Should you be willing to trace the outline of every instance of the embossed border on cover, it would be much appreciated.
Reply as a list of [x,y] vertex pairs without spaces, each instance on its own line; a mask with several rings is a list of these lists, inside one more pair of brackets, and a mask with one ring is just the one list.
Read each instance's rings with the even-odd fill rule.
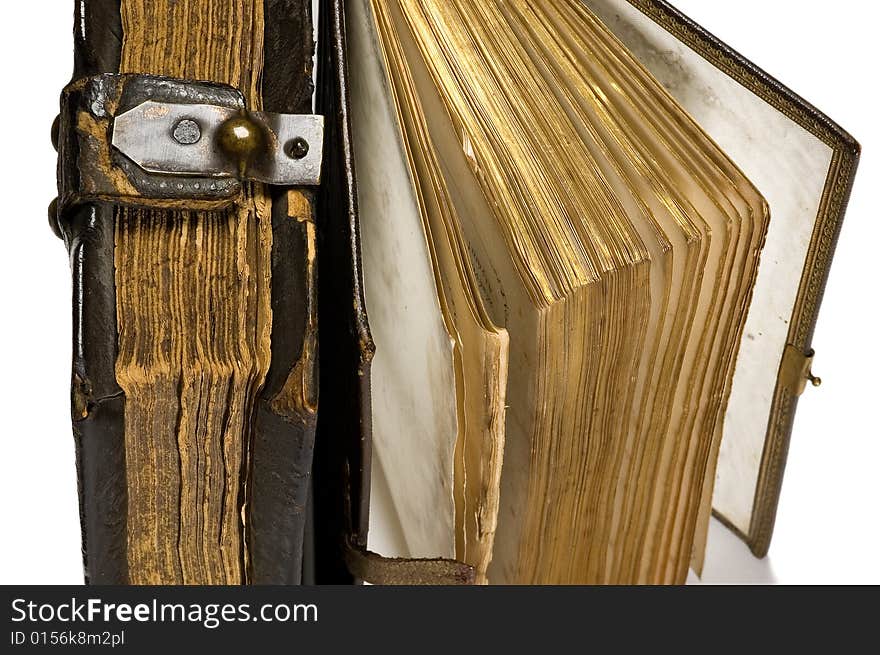
[[[809,351],[840,230],[850,195],[860,155],[860,146],[849,134],[824,114],[663,0],[626,0],[633,6],[725,73],[832,148],[833,154],[790,325],[788,343],[805,352]],[[744,534],[716,511],[716,517],[745,541],[757,557],[766,557],[771,541],[798,398],[779,379],[774,395],[748,534]]]

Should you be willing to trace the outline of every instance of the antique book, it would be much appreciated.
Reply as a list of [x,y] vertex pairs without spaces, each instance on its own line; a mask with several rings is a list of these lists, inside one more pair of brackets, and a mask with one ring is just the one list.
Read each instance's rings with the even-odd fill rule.
[[[369,367],[373,350],[362,299],[356,196],[351,149],[343,5],[341,0],[321,2],[317,21],[310,0],[76,0],[74,7],[75,76],[62,93],[60,114],[51,131],[58,154],[58,198],[50,205],[49,224],[68,249],[73,273],[73,366],[71,404],[78,473],[85,581],[94,584],[282,584],[371,581],[469,582],[473,569],[456,561],[414,562],[384,559],[365,550],[370,477]],[[319,358],[318,323],[324,348]]]
[[812,376],[809,338],[859,152],[856,143],[834,124],[662,2],[607,0],[518,0],[478,3],[461,0],[355,0],[348,4],[354,147],[358,174],[366,305],[377,350],[372,369],[373,446],[401,535],[400,555],[455,557],[474,567],[478,581],[506,584],[683,583],[690,567],[700,570],[712,510],[761,556],[769,546],[794,406]]
[[[795,405],[811,376],[811,335],[858,158],[858,145],[829,119],[659,0],[320,0],[260,0],[76,0],[75,70],[52,135],[59,153],[59,192],[49,222],[68,248],[74,281],[72,398],[86,582],[98,584],[262,584],[679,583],[701,560],[712,511],[763,555],[769,544]],[[388,558],[367,550],[373,482],[385,483],[404,541]]]
[[[205,179],[142,170],[108,140],[122,138],[121,115],[151,102],[172,103],[182,97],[192,113],[209,101],[232,103],[231,115],[256,110],[307,114],[312,111],[312,24],[308,2],[254,0],[182,2],[93,0],[75,3],[75,79],[65,91],[56,136],[59,149],[59,200],[51,217],[70,251],[74,277],[74,353],[72,403],[80,483],[84,561],[87,581],[99,584],[228,584],[299,581],[316,418],[316,328],[315,193],[312,189],[233,182],[229,176]],[[166,128],[179,147],[196,147],[209,124],[186,119]],[[217,192],[192,199],[203,187]],[[141,144],[156,140],[138,133]],[[203,80],[197,88],[182,80]]]

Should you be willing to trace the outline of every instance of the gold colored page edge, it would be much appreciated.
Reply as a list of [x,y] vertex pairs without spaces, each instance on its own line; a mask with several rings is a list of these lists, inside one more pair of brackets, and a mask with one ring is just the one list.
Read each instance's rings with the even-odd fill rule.
[[[847,132],[810,104],[688,18],[664,0],[625,0],[716,67],[829,146],[833,153],[790,324],[788,343],[805,352],[809,351],[836,246],[858,165],[860,146]],[[713,515],[745,542],[756,557],[762,558],[767,555],[772,538],[798,398],[778,375],[772,403],[748,535],[735,527],[728,519],[713,509]]]

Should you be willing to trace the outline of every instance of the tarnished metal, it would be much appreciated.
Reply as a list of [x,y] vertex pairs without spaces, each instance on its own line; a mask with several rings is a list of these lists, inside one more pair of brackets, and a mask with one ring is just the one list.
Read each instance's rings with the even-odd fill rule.
[[[323,149],[324,117],[315,115],[291,115],[259,112],[253,115],[268,128],[267,155],[258,159],[253,165],[250,174],[271,184],[315,185],[320,184]],[[292,180],[298,181],[285,183],[273,182],[273,180]],[[292,145],[306,143],[305,147]]]
[[172,135],[176,142],[182,145],[189,145],[197,143],[201,138],[201,128],[198,122],[190,119],[182,119],[173,127]]
[[59,147],[60,129],[60,115],[54,119],[52,124],[51,131],[51,142],[57,153]]
[[[324,121],[322,116],[276,114],[264,112],[243,113],[235,109],[210,104],[179,104],[148,101],[116,117],[113,132],[112,145],[147,172],[186,176],[231,177],[285,186],[317,185],[320,181]],[[292,156],[286,151],[288,143],[306,144],[295,149],[295,155],[304,152],[302,156]],[[185,132],[191,139],[182,141],[176,135]],[[191,138],[196,130],[200,132],[199,138]]]
[[294,159],[302,159],[307,156],[310,150],[310,145],[305,139],[298,137],[290,141],[285,145],[284,152],[290,157]]
[[48,220],[50,228],[57,238],[63,238],[62,230],[58,221],[59,216],[58,213],[58,199],[56,198],[50,202],[48,209]]
[[239,164],[242,176],[244,175],[248,164],[261,152],[265,150],[266,138],[263,128],[245,115],[236,115],[229,118],[222,123],[217,131],[216,140],[220,150]]
[[797,397],[804,393],[808,382],[815,387],[821,386],[822,382],[821,378],[814,376],[811,369],[816,352],[811,350],[805,353],[789,343],[785,349],[779,375],[779,381]]
[[258,181],[281,186],[317,185],[320,181],[323,149],[323,118],[319,116],[247,112],[242,92],[227,85],[134,74],[105,74],[73,82],[63,92],[61,116],[54,131],[59,148],[59,214],[63,214],[68,206],[83,202],[106,202],[152,208],[206,210],[223,208],[241,196],[244,181]]

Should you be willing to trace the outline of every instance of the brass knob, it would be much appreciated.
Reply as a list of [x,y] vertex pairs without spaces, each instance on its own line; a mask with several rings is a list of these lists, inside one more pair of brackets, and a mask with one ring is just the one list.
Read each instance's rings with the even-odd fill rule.
[[821,378],[813,375],[812,371],[810,371],[807,376],[808,381],[812,384],[813,387],[820,387],[823,382]]
[[242,115],[228,119],[218,129],[216,138],[219,148],[227,155],[235,160],[239,166],[239,173],[243,178],[249,164],[258,153],[264,149],[266,140],[262,127],[246,116]]
[[48,210],[48,217],[49,225],[53,233],[59,238],[63,238],[63,234],[59,223],[58,210],[58,198],[54,198],[50,204]]
[[60,139],[60,119],[61,117],[60,114],[55,117],[51,129],[51,141],[53,146],[56,151],[58,151]]

